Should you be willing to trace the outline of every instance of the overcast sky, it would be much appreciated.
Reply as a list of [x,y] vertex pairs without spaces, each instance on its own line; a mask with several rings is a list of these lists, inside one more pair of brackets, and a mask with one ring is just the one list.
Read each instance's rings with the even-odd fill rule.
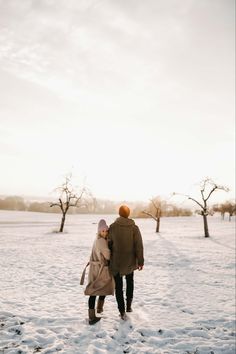
[[222,192],[217,193],[220,200],[234,197],[234,158],[234,52],[234,0],[19,0],[0,0],[0,167],[0,194],[31,195],[47,196],[61,181],[65,173],[72,171],[76,179],[76,183],[85,180],[95,196],[119,200],[146,200],[155,195],[167,195],[174,191],[190,194],[204,176],[212,177],[216,182],[230,187],[231,192],[226,195]]

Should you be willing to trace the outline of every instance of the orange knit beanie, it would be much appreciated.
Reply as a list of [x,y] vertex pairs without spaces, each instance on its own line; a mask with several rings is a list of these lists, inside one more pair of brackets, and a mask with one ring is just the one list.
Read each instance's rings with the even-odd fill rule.
[[119,211],[119,215],[123,217],[128,218],[130,214],[130,209],[127,207],[129,206],[123,205],[121,207],[120,205]]

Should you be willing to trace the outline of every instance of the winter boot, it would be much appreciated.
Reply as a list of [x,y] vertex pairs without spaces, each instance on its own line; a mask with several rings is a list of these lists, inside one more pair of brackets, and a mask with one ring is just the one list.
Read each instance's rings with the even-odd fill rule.
[[90,309],[88,310],[89,318],[89,325],[93,325],[98,322],[101,318],[102,317],[96,317],[95,313],[95,309]]
[[125,321],[127,320],[127,316],[125,312],[121,312],[120,310],[120,318]]
[[98,299],[97,306],[97,313],[102,313],[103,312],[104,300]]
[[128,298],[126,302],[126,312],[132,312],[133,311],[131,307],[132,301],[133,300]]

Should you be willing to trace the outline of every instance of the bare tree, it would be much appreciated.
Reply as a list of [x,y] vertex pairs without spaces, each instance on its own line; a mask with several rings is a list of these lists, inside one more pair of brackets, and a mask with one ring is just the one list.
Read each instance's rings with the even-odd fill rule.
[[59,232],[63,232],[66,216],[67,213],[70,207],[81,207],[82,205],[82,198],[85,192],[85,188],[81,188],[83,189],[78,193],[75,191],[71,183],[72,177],[71,173],[65,177],[65,181],[62,184],[62,185],[57,188],[56,187],[56,191],[60,193],[58,200],[58,202],[52,203],[50,203],[50,207],[54,207],[56,206],[60,208],[61,209],[62,217]]
[[232,216],[236,214],[236,206],[235,202],[228,201],[226,202],[223,204],[222,203],[223,209],[223,210],[229,214],[229,221],[231,221]]
[[143,213],[149,216],[155,220],[156,222],[156,233],[159,233],[160,231],[160,219],[163,213],[164,206],[165,208],[166,206],[166,202],[157,197],[150,199],[151,202],[150,209],[149,211],[143,211]]
[[216,212],[220,212],[222,217],[222,220],[224,220],[225,213],[228,213],[229,215],[229,221],[231,221],[232,216],[236,214],[236,205],[235,201],[226,201],[226,202],[219,204],[213,206],[213,211]]
[[227,187],[218,185],[209,178],[207,177],[202,181],[200,185],[201,189],[200,189],[202,201],[199,202],[199,201],[194,198],[190,197],[192,196],[187,195],[188,199],[189,199],[195,202],[201,208],[199,213],[203,216],[204,230],[205,237],[210,237],[209,233],[207,216],[208,216],[210,212],[207,204],[209,199],[213,192],[217,190],[222,190],[228,192],[229,190]]
[[218,212],[222,215],[221,216],[222,220],[224,220],[225,214],[225,212],[222,207],[222,204],[215,204],[214,206],[213,204],[212,211],[213,213]]

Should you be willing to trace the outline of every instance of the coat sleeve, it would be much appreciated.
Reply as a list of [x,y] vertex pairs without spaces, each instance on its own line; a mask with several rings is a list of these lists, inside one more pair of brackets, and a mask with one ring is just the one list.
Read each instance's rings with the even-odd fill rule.
[[108,233],[108,246],[111,251],[112,251],[113,240],[112,235],[112,226],[110,226]]
[[108,247],[107,241],[104,239],[100,238],[99,241],[99,250],[106,260],[110,260],[110,249]]
[[144,264],[143,246],[142,237],[139,229],[137,225],[135,225],[134,230],[134,242],[135,254],[138,261],[138,266],[143,266]]

